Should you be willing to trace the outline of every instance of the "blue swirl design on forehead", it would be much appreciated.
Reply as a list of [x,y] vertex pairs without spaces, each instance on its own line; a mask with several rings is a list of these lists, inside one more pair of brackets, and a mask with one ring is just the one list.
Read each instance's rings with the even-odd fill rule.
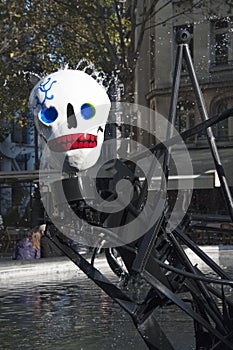
[[[51,89],[53,85],[53,84],[57,82],[57,80],[55,80],[51,81],[51,77],[49,77],[45,83],[42,83],[36,88],[34,92],[34,96],[36,100],[36,103],[35,108],[39,105],[43,110],[46,100],[51,100],[55,97],[54,96],[53,94],[49,96],[48,95],[48,94]],[[44,97],[42,101],[41,103],[38,96],[37,97],[37,92],[38,90],[44,93]]]

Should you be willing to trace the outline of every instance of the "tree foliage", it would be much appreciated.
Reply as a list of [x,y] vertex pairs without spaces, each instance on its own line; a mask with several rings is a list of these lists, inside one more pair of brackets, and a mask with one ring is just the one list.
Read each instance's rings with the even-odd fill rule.
[[[170,5],[172,0],[162,1],[156,0],[152,1],[144,0],[94,0],[90,1],[84,0],[53,0],[49,1],[39,0],[0,0],[0,39],[1,67],[0,82],[1,86],[0,95],[0,120],[4,121],[3,126],[8,127],[6,120],[17,119],[21,125],[27,124],[27,103],[29,92],[39,76],[44,75],[68,64],[70,68],[76,68],[81,59],[94,64],[96,69],[103,70],[109,77],[114,72],[125,85],[125,96],[128,101],[133,101],[135,71],[141,46],[145,32],[148,28],[149,19],[166,6]],[[206,1],[195,1],[195,7],[203,5]]]

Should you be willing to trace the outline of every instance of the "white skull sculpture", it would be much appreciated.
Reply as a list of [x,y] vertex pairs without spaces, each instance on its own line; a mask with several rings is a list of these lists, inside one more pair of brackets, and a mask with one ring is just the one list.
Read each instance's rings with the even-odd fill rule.
[[29,106],[33,110],[34,118],[39,134],[46,143],[48,152],[50,152],[52,165],[60,168],[61,166],[67,171],[79,171],[84,170],[94,165],[99,158],[102,145],[104,138],[104,132],[110,108],[110,101],[104,88],[94,79],[90,75],[78,70],[65,69],[53,73],[45,77],[35,86],[30,95],[29,102]]

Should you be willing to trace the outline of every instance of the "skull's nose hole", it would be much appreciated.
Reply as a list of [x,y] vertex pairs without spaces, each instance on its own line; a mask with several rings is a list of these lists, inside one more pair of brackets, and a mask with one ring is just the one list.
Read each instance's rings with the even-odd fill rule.
[[68,103],[67,108],[67,121],[68,127],[69,129],[74,128],[78,127],[77,126],[77,122],[72,104]]

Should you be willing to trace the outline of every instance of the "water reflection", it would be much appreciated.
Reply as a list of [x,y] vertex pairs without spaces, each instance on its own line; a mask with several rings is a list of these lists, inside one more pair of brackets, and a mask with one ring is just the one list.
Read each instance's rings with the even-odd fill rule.
[[[104,350],[111,349],[124,350],[129,349],[146,350],[147,348],[135,329],[130,317],[102,291],[91,281],[83,275],[67,280],[57,280],[40,282],[31,286],[27,284],[14,286],[14,288],[0,288],[0,349],[9,350],[33,349],[58,350],[94,350],[99,349]],[[158,319],[176,349],[183,350],[190,350],[195,349],[193,337],[193,322],[176,307],[172,306],[166,312],[158,309],[157,314]],[[225,254],[227,265],[223,263],[223,268],[228,270],[233,275],[231,252]],[[228,287],[228,296],[233,293]]]
[[130,318],[103,292],[99,289],[89,280],[84,277],[82,279],[54,283],[42,284],[25,289],[23,287],[16,290],[1,290],[0,317],[0,333],[1,343],[0,348],[5,350],[30,349],[81,349],[85,350],[100,349],[146,349],[144,343],[140,338],[132,323]]

